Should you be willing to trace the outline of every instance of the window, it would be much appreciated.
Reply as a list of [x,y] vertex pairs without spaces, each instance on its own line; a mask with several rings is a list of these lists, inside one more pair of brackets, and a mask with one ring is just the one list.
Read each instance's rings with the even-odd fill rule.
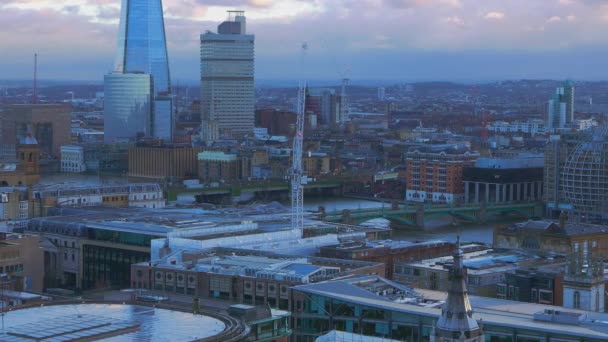
[[575,291],[573,295],[573,305],[575,309],[580,309],[580,295],[579,291]]

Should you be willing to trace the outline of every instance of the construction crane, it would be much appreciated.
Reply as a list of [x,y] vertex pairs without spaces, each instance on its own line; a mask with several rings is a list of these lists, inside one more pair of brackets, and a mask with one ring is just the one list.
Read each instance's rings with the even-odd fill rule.
[[38,61],[38,56],[36,52],[34,55],[34,72],[33,85],[32,100],[32,104],[37,104],[38,100],[37,89],[37,81]]
[[343,124],[347,119],[349,112],[347,108],[348,106],[346,91],[346,89],[350,81],[350,79],[345,77],[343,78],[342,79],[341,89],[340,104],[340,115],[339,124]]
[[[299,83],[298,93],[297,95],[296,122],[295,133],[293,141],[291,177],[291,185],[292,217],[291,221],[293,229],[299,229],[302,233],[304,227],[303,216],[304,212],[303,203],[303,184],[307,183],[307,178],[304,174],[302,167],[303,140],[305,113],[306,93],[307,84],[304,80]],[[307,43],[302,43],[302,60],[307,50]]]

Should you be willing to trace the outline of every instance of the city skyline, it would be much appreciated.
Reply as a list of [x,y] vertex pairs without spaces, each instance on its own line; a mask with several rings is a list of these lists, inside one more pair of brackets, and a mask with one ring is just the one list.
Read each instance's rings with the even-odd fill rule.
[[[167,31],[167,40],[173,79],[185,82],[195,81],[198,68],[198,35],[212,29],[225,18],[225,11],[229,9],[247,10],[250,29],[258,37],[256,79],[298,79],[299,43],[306,40],[310,45],[308,61],[308,78],[322,80],[340,79],[340,73],[348,73],[352,79],[403,80],[408,81],[433,80],[474,81],[527,78],[580,79],[598,80],[608,78],[602,58],[606,41],[601,33],[608,24],[608,5],[599,1],[587,0],[523,1],[503,2],[494,0],[481,3],[469,0],[367,0],[354,3],[342,1],[281,1],[259,0],[220,2],[216,1],[164,0]],[[33,52],[40,53],[40,79],[98,80],[111,69],[118,26],[120,0],[69,0],[58,2],[43,0],[3,0],[1,4],[5,34],[0,34],[0,46],[8,47],[0,73],[11,79],[28,79],[31,73]]]

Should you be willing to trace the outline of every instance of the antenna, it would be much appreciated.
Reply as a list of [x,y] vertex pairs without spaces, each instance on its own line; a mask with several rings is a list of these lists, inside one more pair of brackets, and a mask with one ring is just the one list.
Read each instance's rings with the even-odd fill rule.
[[36,104],[37,102],[37,53],[35,53],[34,56],[34,70],[33,87],[32,104]]

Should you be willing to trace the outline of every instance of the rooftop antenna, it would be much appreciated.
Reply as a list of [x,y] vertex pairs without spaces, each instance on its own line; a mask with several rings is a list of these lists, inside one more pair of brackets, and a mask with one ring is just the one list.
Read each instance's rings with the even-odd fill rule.
[[35,53],[34,56],[34,72],[33,87],[32,104],[37,104],[37,60],[37,53]]

